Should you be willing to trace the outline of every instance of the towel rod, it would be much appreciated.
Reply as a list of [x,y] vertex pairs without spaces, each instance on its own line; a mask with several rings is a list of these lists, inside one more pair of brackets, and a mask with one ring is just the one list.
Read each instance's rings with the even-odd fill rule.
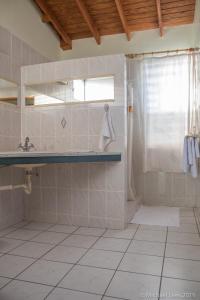
[[171,53],[177,54],[178,53],[190,52],[188,53],[199,52],[200,50],[200,48],[198,47],[194,48],[180,49],[172,50],[158,51],[152,52],[136,53],[130,54],[126,54],[125,56],[131,59],[132,59],[139,56],[144,56],[148,55],[147,56],[151,55],[154,56],[152,55],[165,54],[167,55]]

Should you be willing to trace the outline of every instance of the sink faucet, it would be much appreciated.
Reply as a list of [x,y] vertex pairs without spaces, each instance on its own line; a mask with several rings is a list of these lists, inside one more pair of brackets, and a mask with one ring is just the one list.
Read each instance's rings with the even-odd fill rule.
[[29,152],[31,148],[35,148],[35,147],[32,143],[28,143],[30,142],[30,138],[28,137],[26,137],[25,140],[25,142],[23,146],[22,143],[19,144],[18,149],[20,149],[24,152]]

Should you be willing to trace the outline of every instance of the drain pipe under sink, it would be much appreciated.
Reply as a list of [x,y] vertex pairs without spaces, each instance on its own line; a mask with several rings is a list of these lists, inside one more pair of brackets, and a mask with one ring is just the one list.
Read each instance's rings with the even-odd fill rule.
[[18,189],[23,188],[25,193],[27,194],[31,194],[32,190],[32,168],[27,168],[25,171],[25,184],[14,185],[0,186],[0,191],[14,190]]

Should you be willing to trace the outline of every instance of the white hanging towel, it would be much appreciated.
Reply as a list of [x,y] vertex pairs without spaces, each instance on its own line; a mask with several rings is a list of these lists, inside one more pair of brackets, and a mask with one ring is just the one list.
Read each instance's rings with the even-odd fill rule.
[[100,150],[104,151],[107,149],[108,145],[115,141],[115,133],[112,121],[112,119],[108,104],[107,103],[104,107],[105,111],[103,119],[102,127],[101,131],[100,140],[99,146]]
[[193,178],[197,178],[198,174],[198,162],[195,149],[195,138],[191,137],[190,139],[191,147],[191,155],[192,153],[191,161],[192,159],[191,168],[191,174]]
[[190,172],[193,178],[197,178],[198,176],[198,159],[200,156],[199,143],[199,139],[194,137],[190,137],[188,136],[184,139],[183,158],[183,169],[185,173],[189,173]]
[[196,157],[199,158],[200,158],[200,147],[199,149],[200,144],[200,140],[197,136],[195,139],[195,149]]
[[183,155],[183,169],[184,173],[188,173],[190,169],[189,159],[188,146],[188,137],[185,137],[184,140]]

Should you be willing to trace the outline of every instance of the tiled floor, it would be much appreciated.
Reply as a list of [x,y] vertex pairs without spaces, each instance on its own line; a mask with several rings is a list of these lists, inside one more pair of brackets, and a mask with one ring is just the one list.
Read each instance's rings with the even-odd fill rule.
[[140,300],[144,299],[155,300],[178,300],[182,299],[193,300],[200,300],[200,238],[194,214],[192,209],[181,209],[181,227],[165,227],[130,224],[126,230],[107,230],[95,228],[89,228],[41,223],[21,223],[0,231],[0,300],[40,300],[44,299],[51,300],[115,300],[119,299]]

